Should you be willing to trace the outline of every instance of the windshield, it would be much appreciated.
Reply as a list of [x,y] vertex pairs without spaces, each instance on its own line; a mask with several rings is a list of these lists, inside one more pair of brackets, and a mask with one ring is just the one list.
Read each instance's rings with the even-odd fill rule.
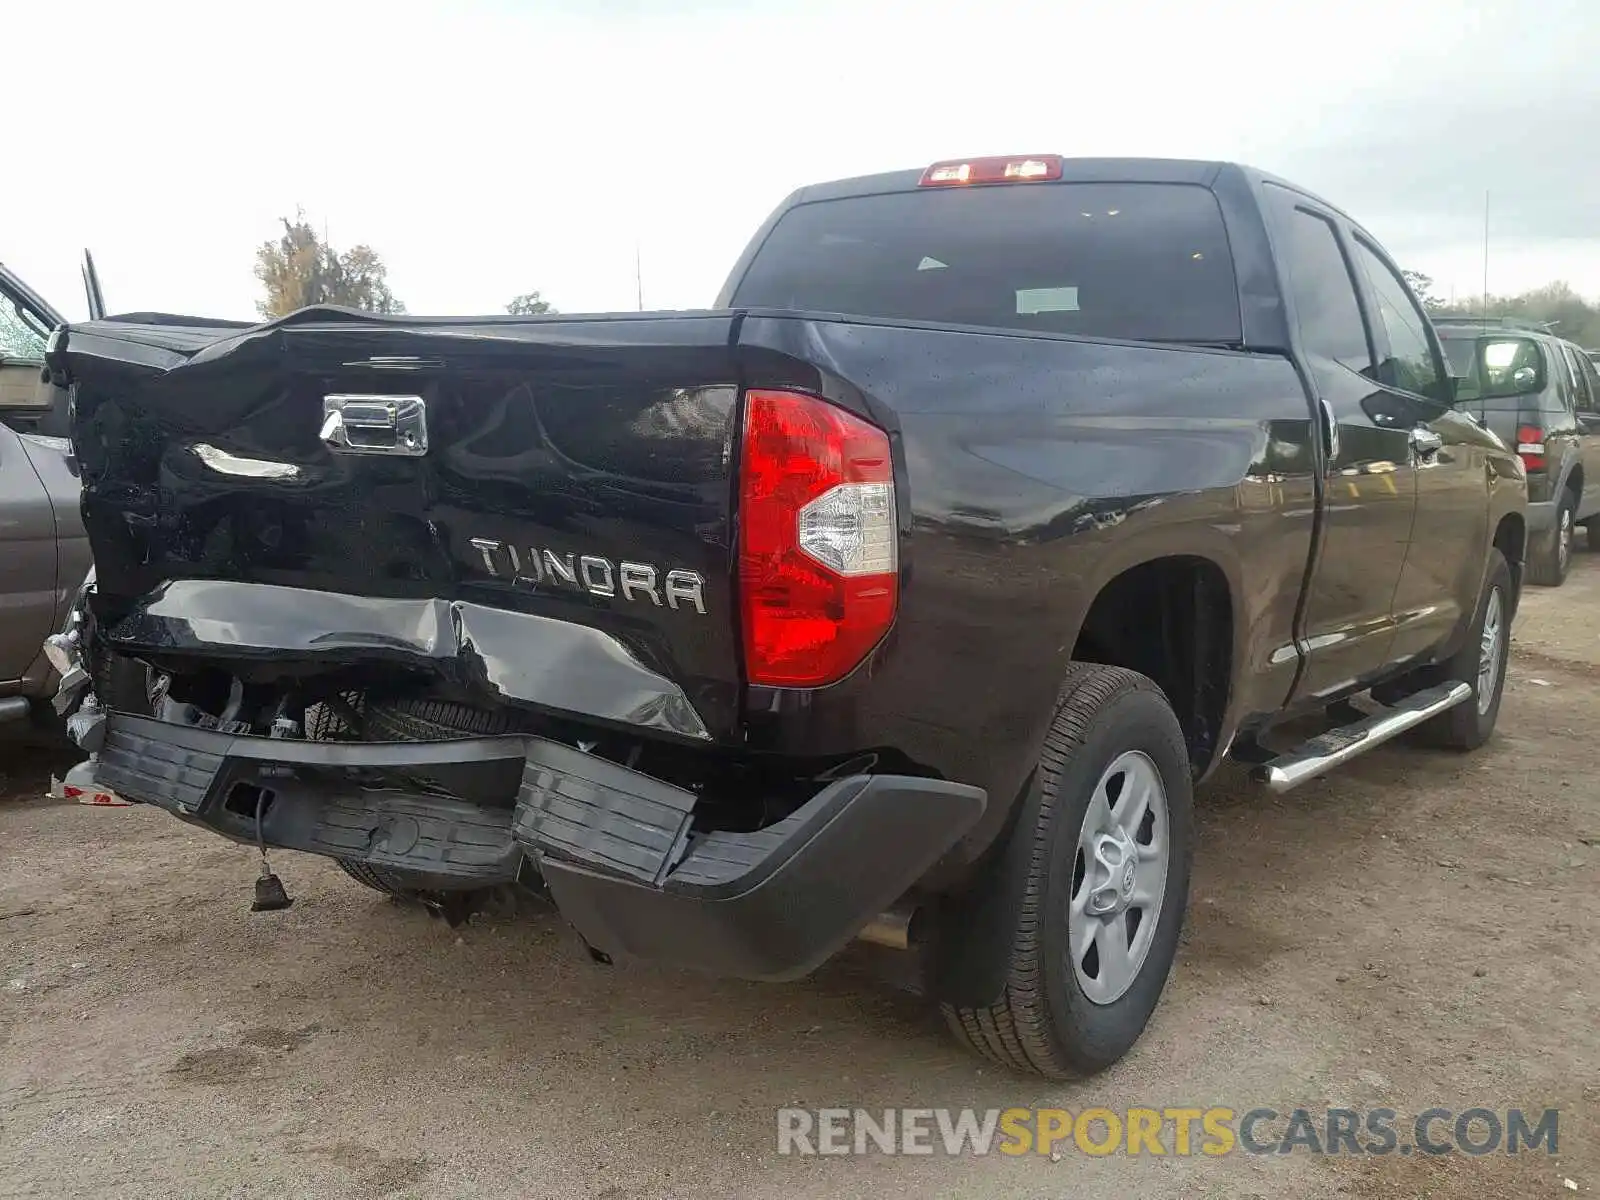
[[1492,398],[1503,398],[1535,393],[1543,389],[1545,378],[1544,360],[1539,345],[1533,339],[1519,337],[1486,336],[1477,338],[1445,338],[1442,343],[1453,374],[1458,380],[1456,396],[1457,402]]
[[1237,287],[1221,213],[1211,192],[1196,185],[1071,183],[922,190],[800,204],[784,214],[761,246],[732,300],[739,307],[767,307],[1134,340],[1234,344],[1242,338]]

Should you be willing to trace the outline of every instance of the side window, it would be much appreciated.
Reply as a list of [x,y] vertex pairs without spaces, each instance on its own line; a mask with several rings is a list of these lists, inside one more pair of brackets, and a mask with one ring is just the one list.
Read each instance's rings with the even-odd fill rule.
[[1570,410],[1574,407],[1574,398],[1577,392],[1577,387],[1574,374],[1574,366],[1564,353],[1560,343],[1546,343],[1554,352],[1555,363],[1553,376],[1558,396],[1563,407]]
[[1588,389],[1590,400],[1590,406],[1589,411],[1600,412],[1600,374],[1586,352],[1579,350],[1576,356],[1576,360],[1581,374]]
[[1358,238],[1355,243],[1357,255],[1367,273],[1378,308],[1377,318],[1382,324],[1389,343],[1389,358],[1379,365],[1378,379],[1381,383],[1445,403],[1449,402],[1449,392],[1430,338],[1428,322],[1396,272],[1367,245]]
[[1562,347],[1574,385],[1573,395],[1576,408],[1581,411],[1593,411],[1595,402],[1588,375],[1582,367],[1588,364],[1587,357],[1570,345],[1563,343]]
[[15,303],[8,294],[0,292],[0,358],[18,359],[26,361],[42,361],[49,331],[42,328],[32,314]]
[[1297,207],[1289,214],[1289,241],[1287,252],[1291,290],[1306,353],[1330,359],[1369,377],[1373,375],[1373,357],[1348,264],[1340,248],[1333,226],[1324,218]]

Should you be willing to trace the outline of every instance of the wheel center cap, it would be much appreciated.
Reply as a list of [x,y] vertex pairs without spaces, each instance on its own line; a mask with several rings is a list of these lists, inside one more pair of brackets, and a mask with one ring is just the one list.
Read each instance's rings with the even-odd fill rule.
[[1089,911],[1099,916],[1109,916],[1123,911],[1132,899],[1137,883],[1138,853],[1132,838],[1120,828],[1097,836],[1093,844],[1093,861],[1089,864],[1091,885],[1088,905]]

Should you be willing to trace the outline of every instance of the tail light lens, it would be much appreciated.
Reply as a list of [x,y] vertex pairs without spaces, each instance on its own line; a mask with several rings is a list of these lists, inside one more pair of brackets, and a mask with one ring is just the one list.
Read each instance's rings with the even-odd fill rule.
[[898,600],[897,525],[889,438],[882,430],[839,408],[808,395],[752,389],[746,395],[741,453],[739,512],[739,578],[746,674],[751,684],[815,688],[837,681],[856,667],[891,627]]
[[1517,429],[1517,452],[1527,470],[1544,470],[1546,467],[1544,431],[1538,427],[1523,425]]

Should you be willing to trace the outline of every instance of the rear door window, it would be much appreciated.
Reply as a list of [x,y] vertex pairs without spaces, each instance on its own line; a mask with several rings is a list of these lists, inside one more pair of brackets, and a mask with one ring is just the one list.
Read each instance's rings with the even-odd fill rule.
[[1588,353],[1580,350],[1576,356],[1576,361],[1588,389],[1591,407],[1589,411],[1600,412],[1600,373],[1597,373],[1595,365]]
[[1388,338],[1388,357],[1378,365],[1378,381],[1386,385],[1445,403],[1449,400],[1445,374],[1429,333],[1430,325],[1396,271],[1370,246],[1358,237],[1355,241],[1356,255],[1361,261],[1377,303],[1377,316]]
[[1373,356],[1351,272],[1332,225],[1321,216],[1296,206],[1288,215],[1289,238],[1287,252],[1289,283],[1304,349],[1308,355],[1330,359],[1369,377],[1373,374]]
[[1577,394],[1577,384],[1574,365],[1561,350],[1559,343],[1549,343],[1557,350],[1553,356],[1555,360],[1554,377],[1558,399],[1563,409],[1570,413],[1575,410],[1575,398]]
[[1586,357],[1573,346],[1563,343],[1562,348],[1572,378],[1574,402],[1577,410],[1589,412],[1594,410],[1595,399],[1590,386],[1589,374],[1585,372],[1584,366],[1589,365]]
[[1209,189],[1196,185],[1157,183],[1057,183],[930,189],[804,203],[783,214],[758,251],[732,299],[735,305],[1159,342],[1237,344],[1242,338],[1239,301],[1230,248],[1218,203]]

